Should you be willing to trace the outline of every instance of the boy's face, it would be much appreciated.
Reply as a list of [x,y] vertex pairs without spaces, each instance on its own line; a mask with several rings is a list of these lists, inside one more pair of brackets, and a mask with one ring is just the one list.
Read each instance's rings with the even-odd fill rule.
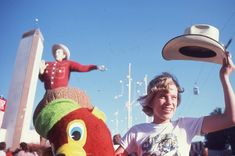
[[178,101],[178,92],[177,88],[174,84],[170,84],[168,90],[161,90],[156,92],[154,97],[152,101],[153,112],[154,116],[154,122],[157,123],[162,123],[169,122],[173,116],[176,110]]

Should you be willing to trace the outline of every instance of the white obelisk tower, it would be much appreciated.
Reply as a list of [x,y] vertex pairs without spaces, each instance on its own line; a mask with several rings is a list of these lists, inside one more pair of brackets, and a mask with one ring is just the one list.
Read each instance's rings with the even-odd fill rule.
[[37,84],[39,68],[43,50],[43,37],[39,29],[36,29],[31,31],[24,33],[20,42],[17,53],[13,75],[9,90],[8,97],[8,103],[4,117],[2,127],[5,131],[5,140],[8,146],[14,148],[18,147],[20,142],[24,141],[27,142],[31,142],[32,139],[35,141],[40,138],[32,138],[32,131],[30,129],[32,118],[34,98],[35,96]]

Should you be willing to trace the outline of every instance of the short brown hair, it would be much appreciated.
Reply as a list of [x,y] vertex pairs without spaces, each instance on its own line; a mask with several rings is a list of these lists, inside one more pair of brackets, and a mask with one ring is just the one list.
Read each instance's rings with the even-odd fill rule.
[[178,107],[181,101],[181,94],[179,94],[183,92],[183,90],[180,86],[176,78],[171,74],[167,72],[163,72],[161,75],[155,76],[155,78],[151,80],[149,84],[148,85],[147,91],[147,95],[141,96],[138,100],[142,106],[142,109],[145,114],[149,116],[153,116],[153,111],[151,106],[151,102],[156,92],[157,91],[164,90],[168,90],[170,84],[175,84],[178,90],[178,94],[177,99],[178,97],[178,103],[177,105]]

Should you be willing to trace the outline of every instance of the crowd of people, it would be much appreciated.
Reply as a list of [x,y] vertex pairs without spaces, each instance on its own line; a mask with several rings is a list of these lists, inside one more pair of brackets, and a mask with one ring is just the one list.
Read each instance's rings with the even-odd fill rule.
[[[38,144],[28,144],[24,142],[22,142],[19,144],[19,148],[13,150],[10,148],[6,148],[6,142],[0,142],[0,156],[51,156],[53,155],[52,148],[51,150],[50,146],[46,146]],[[191,145],[189,156],[208,156],[210,155],[208,151],[209,151],[208,147],[206,146],[204,142],[200,141],[196,142],[193,142]],[[119,133],[113,135],[113,143],[114,149],[118,149],[117,148],[120,144],[121,139],[121,135]],[[221,155],[226,156],[231,156],[232,154],[231,150],[223,150],[221,154]],[[127,156],[138,156],[134,153],[132,153]]]
[[[0,142],[0,156],[52,156],[53,154],[53,152],[50,146],[45,144],[46,143],[42,143],[43,145],[38,144],[34,144],[23,142],[20,143],[18,148],[14,149],[14,150],[10,148],[6,148],[6,142]],[[119,134],[115,134],[113,137],[113,146],[115,150],[119,145],[121,139],[121,135]]]
[[0,156],[52,156],[53,154],[51,148],[48,146],[37,144],[29,144],[25,142],[21,142],[19,145],[19,147],[15,149],[7,148],[6,143],[7,142],[0,142]]

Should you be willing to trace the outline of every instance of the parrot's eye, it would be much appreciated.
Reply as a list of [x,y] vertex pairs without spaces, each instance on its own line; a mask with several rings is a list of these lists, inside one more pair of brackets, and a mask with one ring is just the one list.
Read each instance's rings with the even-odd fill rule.
[[81,139],[83,137],[84,133],[84,126],[83,124],[78,122],[78,123],[76,122],[74,123],[72,123],[69,128],[69,135],[73,140],[77,141]]
[[81,133],[80,132],[75,130],[72,134],[72,136],[73,140],[77,140],[76,141],[80,139],[81,137]]

